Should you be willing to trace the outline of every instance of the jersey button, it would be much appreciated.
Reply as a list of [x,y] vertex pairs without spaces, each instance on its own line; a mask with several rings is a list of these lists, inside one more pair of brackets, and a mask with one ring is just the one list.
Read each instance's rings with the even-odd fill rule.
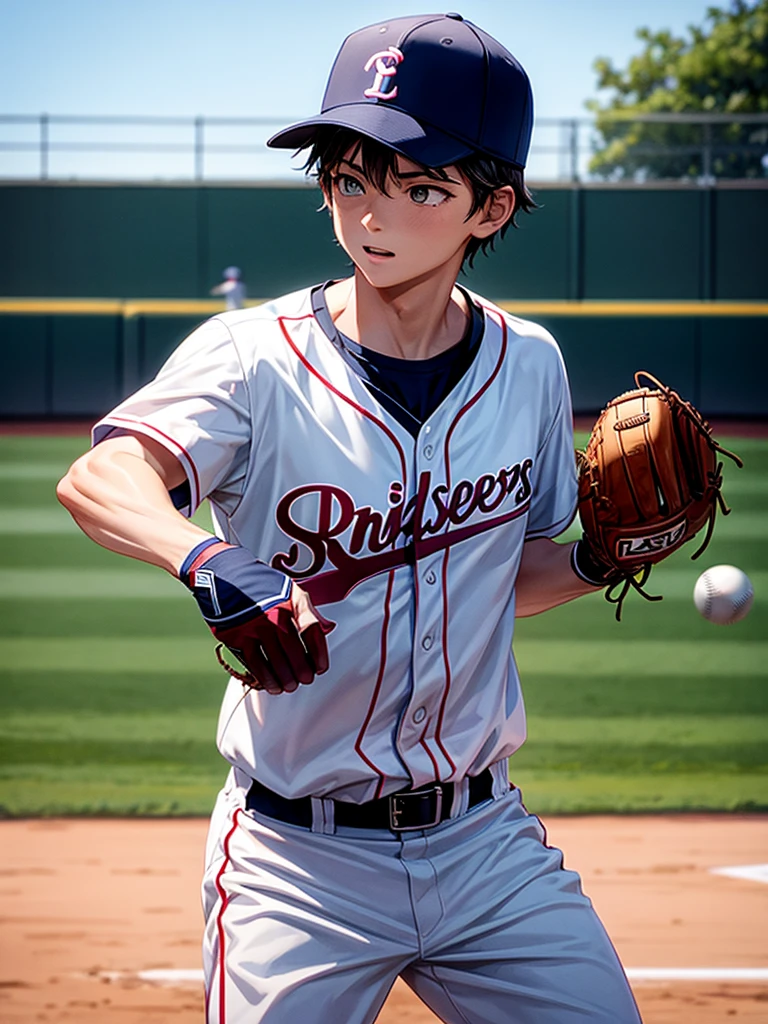
[[418,707],[412,715],[414,723],[419,724],[425,719],[426,715],[426,711],[424,707]]
[[425,580],[427,584],[432,585],[435,583],[437,578],[433,570],[429,570],[425,576]]
[[423,453],[426,459],[431,459],[434,450],[432,444],[428,444],[424,446]]
[[427,635],[422,640],[422,646],[424,650],[430,650],[433,644],[433,640],[431,636]]

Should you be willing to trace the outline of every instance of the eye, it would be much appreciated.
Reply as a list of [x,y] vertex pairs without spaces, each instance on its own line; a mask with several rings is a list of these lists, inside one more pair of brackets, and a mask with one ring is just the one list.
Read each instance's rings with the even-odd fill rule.
[[340,174],[334,179],[334,183],[341,195],[351,197],[364,195],[364,189],[361,183],[355,178],[345,174]]
[[409,189],[409,194],[412,201],[418,205],[433,206],[437,206],[451,198],[451,194],[445,190],[437,187],[424,185],[415,185]]

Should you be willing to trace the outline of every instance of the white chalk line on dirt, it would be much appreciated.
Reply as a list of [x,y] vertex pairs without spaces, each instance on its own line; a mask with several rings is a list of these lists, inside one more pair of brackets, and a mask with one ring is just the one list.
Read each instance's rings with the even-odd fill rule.
[[768,968],[626,968],[625,971],[630,981],[701,981],[740,982],[768,982]]
[[753,865],[740,865],[727,867],[711,868],[709,873],[740,879],[768,884],[768,864],[757,864]]
[[[625,968],[629,981],[640,982],[689,981],[741,983],[755,983],[768,982],[768,968],[655,968]],[[113,981],[131,979],[167,985],[195,983],[200,985],[203,981],[203,971],[199,969],[150,969],[133,973],[125,972],[101,972],[100,976]]]

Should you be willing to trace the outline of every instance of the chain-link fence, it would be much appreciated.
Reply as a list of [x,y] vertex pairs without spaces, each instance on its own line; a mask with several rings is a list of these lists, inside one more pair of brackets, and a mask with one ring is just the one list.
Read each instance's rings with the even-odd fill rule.
[[[267,148],[266,141],[275,130],[301,117],[254,118],[129,116],[71,116],[42,114],[36,115],[0,115],[0,179],[139,181],[279,181],[300,183],[301,160]],[[527,173],[528,180],[560,182],[677,180],[706,186],[720,179],[768,179],[768,114],[672,114],[632,115],[604,111],[591,118],[540,118],[536,122]]]

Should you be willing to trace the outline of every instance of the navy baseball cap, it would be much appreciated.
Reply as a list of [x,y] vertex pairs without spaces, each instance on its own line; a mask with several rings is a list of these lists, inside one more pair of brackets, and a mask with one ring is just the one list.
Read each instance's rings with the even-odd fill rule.
[[320,114],[276,133],[266,144],[271,147],[297,149],[310,145],[317,128],[326,125],[351,129],[386,145],[414,161],[429,167],[444,167],[474,153],[492,156],[524,169],[533,125],[533,98],[529,78],[520,64],[500,43],[457,13],[397,18],[368,26],[346,37],[329,75]]

